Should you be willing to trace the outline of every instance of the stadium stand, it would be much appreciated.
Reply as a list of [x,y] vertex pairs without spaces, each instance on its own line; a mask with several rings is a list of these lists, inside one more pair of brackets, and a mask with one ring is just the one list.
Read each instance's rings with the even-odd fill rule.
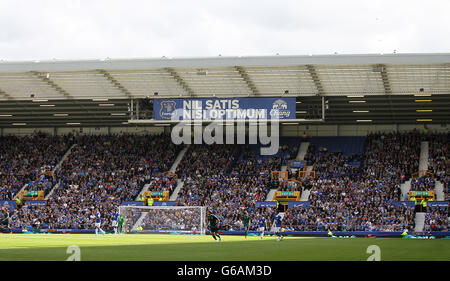
[[435,188],[435,180],[432,176],[428,175],[424,175],[424,176],[414,178],[411,182],[411,191],[427,191],[434,190]]
[[240,220],[241,213],[246,210],[253,214],[257,202],[263,200],[267,194],[268,190],[268,177],[260,176],[220,176],[218,177],[201,177],[194,179],[188,178],[178,200],[178,204],[182,206],[206,206],[213,209],[216,214],[222,219],[223,226],[227,228],[233,227],[236,222]]
[[445,200],[448,201],[450,193],[450,133],[445,133],[440,134],[432,133],[429,138],[429,165],[428,170],[432,172],[435,176],[437,181],[443,186],[443,190],[445,194]]
[[[239,223],[243,211],[248,211],[252,217],[257,214],[256,207],[256,202],[265,200],[270,189],[279,187],[277,182],[271,180],[271,171],[279,171],[286,161],[296,156],[299,145],[299,138],[280,138],[280,148],[277,154],[269,156],[263,156],[259,154],[260,145],[191,145],[187,154],[177,168],[177,174],[181,175],[185,181],[184,188],[179,192],[178,205],[195,206],[207,206],[214,209],[217,215],[222,219],[222,223],[225,229],[235,229],[241,227]],[[266,219],[270,219],[274,212],[266,213]],[[256,228],[255,223],[250,226]]]
[[[414,131],[408,133],[384,134],[378,133],[370,134],[365,138],[358,138],[356,142],[347,137],[341,142],[339,137],[321,138],[315,141],[313,137],[306,158],[311,163],[316,173],[316,177],[312,182],[312,188],[309,199],[310,206],[290,209],[285,216],[285,220],[292,229],[299,231],[401,231],[405,229],[414,230],[414,208],[396,207],[391,203],[401,201],[400,184],[411,176],[418,168],[418,159],[420,152],[420,147],[417,143],[421,138],[419,133]],[[332,143],[332,149],[327,148],[326,143]],[[366,141],[361,145],[360,140]],[[314,144],[318,145],[317,151]]]
[[425,216],[425,224],[424,231],[428,232],[433,231],[448,231],[449,227],[449,219],[448,206],[435,206],[433,207],[429,207]]
[[418,130],[406,133],[374,134],[367,135],[364,169],[363,177],[368,177],[379,178],[384,177],[400,183],[405,181],[411,178],[412,174],[418,171],[420,152],[420,142],[421,136]]
[[[396,54],[334,55],[295,56],[134,59],[110,59],[70,61],[39,61],[19,62],[3,61],[0,65],[2,74],[0,92],[2,98],[0,128],[0,201],[2,213],[12,209],[12,223],[14,227],[93,229],[95,208],[99,208],[105,225],[110,226],[111,214],[121,204],[143,204],[137,198],[143,191],[168,192],[175,196],[166,204],[210,206],[220,216],[225,230],[241,230],[240,218],[243,210],[249,211],[251,217],[265,215],[270,225],[277,211],[284,211],[284,224],[293,230],[321,232],[330,229],[338,231],[396,232],[415,229],[414,216],[421,212],[415,211],[416,202],[408,201],[411,192],[440,194],[438,202],[429,202],[424,228],[442,232],[446,229],[450,178],[448,116],[448,54]],[[276,155],[264,156],[259,153],[260,145],[173,145],[169,133],[173,124],[168,118],[173,112],[175,98],[192,107],[194,98],[217,99],[235,99],[241,103],[248,97],[260,103],[261,109],[294,115],[280,123],[280,150]],[[14,197],[25,188],[31,191],[45,191],[45,200],[29,200],[15,205]],[[273,201],[274,195],[298,192],[302,195],[286,205]],[[288,161],[303,157],[304,173],[296,174],[288,168]],[[11,134],[26,135],[40,128],[53,135],[7,136]],[[179,218],[167,213],[168,220],[177,224]],[[432,99],[417,99],[412,96],[432,96]],[[139,135],[148,131],[162,135]],[[280,103],[278,99],[293,99],[287,103]],[[41,172],[54,170],[54,176]],[[64,135],[76,131],[80,136]],[[251,229],[255,229],[257,223],[252,220]],[[146,219],[136,212],[136,219]],[[426,146],[429,153],[422,153]]]
[[[341,153],[346,156],[354,154],[360,154],[364,152],[365,137],[312,137],[310,141],[310,145],[311,149],[315,151],[316,155],[321,152],[337,153]],[[324,148],[327,151],[323,151]]]
[[[38,224],[51,229],[55,228],[70,229],[88,229],[92,227],[95,218],[94,213],[97,207],[105,220],[105,225],[110,226],[112,212],[116,211],[121,202],[134,200],[148,179],[148,175],[157,175],[169,169],[176,156],[177,148],[166,135],[146,136],[124,135],[114,136],[82,136],[78,137],[76,146],[61,167],[57,174],[59,185],[48,200],[42,205],[25,205],[13,214],[14,227],[32,227]],[[170,185],[159,186],[161,177],[154,177],[150,184],[165,189],[170,189]]]
[[[314,193],[310,208],[301,206],[288,209],[284,218],[285,224],[288,229],[296,231],[323,231],[327,230],[336,231],[383,231],[387,232],[396,231],[402,231],[405,229],[412,229],[414,221],[414,208],[400,207],[395,207],[392,205],[383,206],[380,202],[364,204],[353,203],[354,194],[348,194],[344,191],[337,197],[331,194],[330,190],[326,190],[315,194]],[[349,202],[342,202],[343,197],[349,198],[350,197]]]
[[55,183],[52,179],[45,176],[38,178],[37,177],[41,171],[51,171],[56,165],[73,142],[73,135],[59,136],[51,136],[44,134],[35,134],[31,136],[20,137],[16,136],[5,136],[0,138],[0,200],[12,200],[17,193],[23,188],[23,186],[28,184],[27,190],[42,190],[46,193],[52,188]]
[[181,178],[192,177],[199,175],[206,175],[215,176],[229,174],[231,168],[233,163],[240,153],[238,145],[218,145],[220,144],[207,145],[201,144],[203,145],[191,145],[185,155],[185,156],[179,164],[175,173]]
[[[258,202],[264,202],[271,188],[283,191],[299,190],[306,187],[310,190],[307,204],[286,208],[283,220],[284,226],[290,231],[332,231],[401,232],[405,229],[414,230],[414,205],[402,204],[400,184],[411,178],[411,190],[431,190],[435,188],[435,180],[432,176],[412,177],[417,171],[422,135],[416,131],[402,133],[373,133],[365,137],[312,137],[305,158],[316,173],[316,177],[299,178],[300,186],[282,184],[271,177],[271,171],[280,171],[289,160],[295,159],[301,142],[300,138],[282,138],[280,150],[275,156],[263,156],[259,154],[260,145],[191,145],[177,167],[176,174],[185,184],[179,192],[175,204],[181,206],[206,206],[213,209],[221,220],[223,231],[242,231],[242,213],[247,210],[251,216],[250,230],[257,229],[257,216],[264,216],[270,226],[277,212],[277,205],[259,206]],[[171,167],[182,147],[173,145],[168,135],[142,136],[125,134],[105,136],[34,136],[30,138],[3,137],[0,143],[3,150],[8,151],[25,140],[37,147],[13,159],[14,166],[2,162],[2,184],[2,195],[9,200],[26,183],[32,188],[40,188],[49,183],[47,190],[53,189],[48,199],[42,202],[28,202],[14,211],[11,226],[15,228],[29,228],[92,230],[95,218],[94,213],[98,207],[107,229],[111,224],[111,215],[121,203],[135,200],[145,184],[152,191],[166,190],[172,193],[177,183],[174,174],[165,174]],[[430,135],[430,169],[438,179],[448,184],[446,170],[448,142],[445,135]],[[425,231],[448,231],[448,208],[429,206],[425,219]],[[183,228],[187,225],[195,225],[199,222],[180,221],[181,216],[169,212],[157,218],[143,217],[142,224],[159,225],[158,229]],[[42,167],[53,168],[72,144],[76,144],[56,172],[56,181],[49,181],[42,177],[36,184],[35,177]],[[32,163],[21,170],[20,162],[25,159]],[[11,171],[22,176],[10,176]]]

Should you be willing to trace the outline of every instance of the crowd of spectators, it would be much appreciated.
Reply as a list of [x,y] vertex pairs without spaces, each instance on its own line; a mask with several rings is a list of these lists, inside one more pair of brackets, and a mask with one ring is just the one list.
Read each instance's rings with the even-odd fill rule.
[[321,153],[315,157],[312,163],[313,169],[316,173],[316,177],[324,179],[332,178],[336,178],[344,176],[353,177],[357,177],[360,172],[360,166],[361,156],[360,154],[346,155],[340,152],[331,153],[325,152]]
[[260,155],[259,151],[260,147],[256,145],[253,146],[249,145],[243,145],[240,147],[242,152],[240,157],[236,162],[232,169],[232,174],[239,175],[265,175],[270,176],[272,171],[280,171],[283,165],[287,165],[287,161],[291,159],[295,158],[298,150],[298,145],[291,146],[286,144],[281,144],[278,151],[275,155],[266,156],[264,155]]
[[86,229],[93,227],[93,215],[96,209],[100,211],[104,225],[110,226],[111,217],[122,201],[131,201],[135,199],[148,179],[148,175],[158,174],[169,169],[176,155],[177,147],[171,142],[169,137],[160,135],[156,136],[112,135],[110,136],[82,136],[78,138],[77,144],[61,167],[57,174],[59,180],[58,184],[44,205],[25,206],[15,213],[17,222],[22,225],[28,226],[32,225],[34,220],[38,220],[40,224],[52,228],[63,228]]
[[429,231],[448,231],[449,229],[449,217],[448,206],[444,207],[437,206],[433,207],[429,207],[425,216],[425,220],[424,231],[428,232]]
[[438,180],[443,180],[450,172],[450,132],[445,134],[443,133],[440,134],[436,133],[430,135],[429,140],[429,165],[428,170],[434,173],[434,174]]
[[[290,230],[301,231],[402,231],[406,229],[412,232],[414,225],[414,208],[401,206],[396,208],[391,204],[382,204],[382,200],[375,200],[371,202],[360,202],[349,199],[344,201],[334,201],[330,202],[326,201],[311,201],[311,207],[306,207],[300,206],[288,209],[283,220],[286,228]],[[314,195],[321,197],[326,200],[322,195]],[[347,194],[342,196],[348,196]]]
[[150,178],[148,190],[151,191],[168,191],[170,195],[174,190],[176,187],[177,183],[175,175],[170,173],[159,173],[161,174],[152,175]]
[[229,174],[231,168],[240,153],[241,146],[237,145],[219,144],[205,145],[207,144],[192,144],[180,162],[177,167],[176,174],[181,178],[204,176],[208,175],[213,177],[216,176],[225,175]]
[[[309,149],[306,157],[316,174],[316,178],[299,178],[301,184],[292,183],[279,185],[279,190],[298,190],[304,186],[311,190],[309,200],[312,206],[299,212],[303,217],[300,224],[295,224],[303,230],[334,230],[401,231],[406,228],[412,231],[414,223],[414,208],[396,207],[391,203],[401,200],[400,185],[418,171],[422,135],[416,131],[404,133],[374,133],[367,136],[364,154],[344,155],[339,152],[330,153],[326,147],[321,147],[316,152],[314,147]],[[259,174],[260,178],[270,171],[278,170],[282,163],[280,158],[274,157],[265,159],[258,157],[257,153],[247,148],[241,149],[237,148],[231,156],[226,170],[231,170],[231,177],[225,173],[220,177],[211,177],[206,173],[198,173],[187,178],[184,189],[179,197],[179,205],[211,205],[227,224],[237,220],[239,209],[250,208],[253,212],[252,203],[258,198],[253,198],[246,203],[246,198],[233,189],[240,190],[241,184],[238,179],[244,174]],[[412,179],[413,189],[428,190],[435,187],[431,176]],[[204,163],[210,163],[209,158],[213,158],[212,163],[225,157],[214,158],[214,152],[205,152],[197,156],[204,157]],[[288,211],[285,222],[292,226],[293,214]],[[272,187],[278,185],[270,179],[259,189],[264,190],[264,185]],[[225,194],[233,194],[229,198]],[[240,150],[242,157],[238,157]]]
[[402,207],[398,208],[393,207],[392,202],[401,200],[400,184],[408,179],[418,170],[421,135],[416,131],[406,133],[374,133],[367,135],[364,154],[344,155],[339,152],[330,153],[326,147],[319,147],[318,152],[314,146],[308,148],[306,159],[316,173],[316,177],[309,180],[309,184],[312,188],[309,196],[310,206],[288,211],[284,220],[286,224],[297,230],[308,230],[371,231],[400,231],[404,228],[412,229],[414,222],[414,209]]
[[422,137],[419,131],[415,131],[404,133],[381,133],[369,134],[366,139],[366,143],[364,159],[363,173],[363,177],[375,179],[390,178],[393,184],[399,179],[401,184],[410,179],[413,173],[417,172],[419,167],[420,147]]
[[30,185],[30,189],[48,191],[54,182],[39,183],[37,176],[43,170],[51,171],[57,164],[74,141],[73,135],[55,136],[51,136],[39,133],[28,136],[4,136],[0,137],[0,200],[12,200],[15,195],[21,190],[24,185],[34,182],[33,186]]
[[255,156],[255,152],[248,152],[241,160],[237,161],[236,165],[232,169],[232,174],[239,175],[266,175],[270,177],[271,171],[279,171],[281,168],[282,159],[280,157],[276,157],[264,158]]
[[189,178],[185,179],[184,187],[178,195],[178,205],[183,206],[205,206],[211,209],[221,220],[223,226],[227,228],[233,225],[240,217],[241,212],[246,211],[252,211],[255,207],[257,201],[264,201],[269,190],[269,178],[262,176],[232,176],[231,175],[214,177],[210,176],[194,178]]
[[[270,156],[260,156],[258,146],[242,145],[192,145],[177,168],[177,174],[184,179],[184,186],[178,195],[177,204],[183,206],[206,206],[212,209],[221,220],[223,229],[235,229],[239,227],[241,213],[246,211],[254,215],[257,202],[265,200],[270,189],[278,188],[278,182],[271,179],[271,171],[281,171],[281,166],[286,164],[288,160],[296,155],[299,146],[281,145],[277,154]],[[271,214],[267,213],[269,219]]]
[[200,231],[201,227],[201,210],[198,208],[187,208],[185,209],[164,209],[146,210],[146,215],[140,225],[144,231],[184,231],[188,232],[193,231]]
[[[263,214],[271,225],[277,209],[256,207],[256,202],[265,200],[270,189],[297,190],[306,187],[310,190],[310,207],[299,207],[288,209],[283,220],[286,227],[296,230],[311,231],[325,230],[340,231],[395,231],[412,230],[414,223],[414,208],[394,207],[393,202],[401,200],[400,184],[409,179],[418,171],[421,135],[416,131],[405,133],[376,133],[367,135],[364,154],[344,155],[338,152],[328,152],[327,147],[310,148],[306,156],[317,177],[307,179],[299,178],[300,183],[281,184],[271,177],[271,171],[277,171],[296,155],[298,146],[282,145],[276,155],[263,157],[253,148],[247,145],[191,145],[176,169],[176,173],[185,183],[177,196],[177,206],[207,206],[221,219],[222,229],[242,229],[242,212],[248,212],[251,218],[251,229],[257,229],[257,217]],[[95,210],[101,211],[104,225],[110,226],[111,217],[122,201],[134,201],[147,182],[151,191],[167,190],[172,193],[177,183],[173,175],[162,173],[169,170],[181,147],[174,145],[168,135],[142,136],[124,134],[105,136],[61,136],[57,137],[43,136],[26,137],[26,142],[17,137],[0,138],[0,151],[5,151],[0,162],[0,200],[11,200],[15,193],[26,183],[33,190],[52,190],[50,197],[44,204],[25,204],[12,214],[13,227],[29,227],[93,229]],[[431,135],[430,143],[430,168],[448,189],[448,135]],[[147,216],[143,224],[161,229],[185,229],[191,227],[188,218],[170,212],[161,217]],[[435,182],[432,177],[427,176],[411,179],[412,190],[429,190],[434,188]],[[444,212],[434,210],[427,221],[430,229],[443,229]],[[35,177],[42,171],[52,169],[72,144],[76,144],[68,157],[55,172],[55,178],[48,176]]]
[[278,184],[278,186],[279,186],[277,190],[280,191],[301,191],[304,185],[303,186],[303,182],[290,180],[291,181],[283,181]]
[[443,185],[445,196],[445,200],[449,201],[450,197],[450,136],[450,132],[445,133],[434,133],[429,136],[429,163],[428,170],[432,172],[435,176],[436,180],[440,181]]
[[435,189],[435,179],[430,175],[423,175],[425,176],[415,177],[411,180],[411,186],[410,191],[430,191]]

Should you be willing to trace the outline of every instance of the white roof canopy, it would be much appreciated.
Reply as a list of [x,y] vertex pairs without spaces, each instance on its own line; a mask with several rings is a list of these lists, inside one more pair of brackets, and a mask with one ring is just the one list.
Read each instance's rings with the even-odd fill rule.
[[96,97],[113,99],[154,97],[154,93],[158,93],[157,97],[256,96],[308,96],[320,94],[325,96],[342,95],[372,95],[389,94],[396,95],[417,93],[422,87],[426,93],[441,94],[450,94],[450,54],[381,54],[379,55],[328,55],[294,56],[242,57],[132,59],[113,59],[66,61],[14,62],[0,61],[0,100],[29,100],[33,93],[35,98],[56,99],[80,99]]

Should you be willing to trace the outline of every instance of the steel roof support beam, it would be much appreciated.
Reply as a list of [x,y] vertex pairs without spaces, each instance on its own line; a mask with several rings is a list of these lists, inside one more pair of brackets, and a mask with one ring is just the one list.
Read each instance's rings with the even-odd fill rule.
[[378,65],[376,66],[380,69],[380,73],[382,80],[385,93],[385,94],[389,95],[392,94],[392,90],[390,85],[390,81],[386,70],[386,66],[384,65]]
[[241,77],[242,77],[249,88],[253,94],[254,95],[259,95],[259,91],[257,89],[255,85],[248,75],[246,71],[240,66],[235,66],[235,68],[239,73]]
[[99,72],[109,81],[117,88],[128,98],[132,98],[132,96],[130,92],[119,82],[113,77],[110,73],[103,69],[98,69],[97,71]]
[[389,109],[391,114],[392,122],[396,122],[394,121],[397,120],[397,118],[391,98],[392,91],[389,80],[388,75],[386,71],[386,65],[382,64],[376,64],[374,68],[373,72],[379,72],[381,77],[385,94],[388,96]]
[[165,68],[165,69],[177,82],[190,96],[193,96],[194,94],[194,92],[189,86],[179,75],[173,68]]
[[312,65],[306,65],[306,69],[307,68],[310,75],[314,83],[316,88],[319,95],[324,95],[325,93],[325,92],[322,85],[318,75],[316,71],[314,66]]
[[[31,71],[31,73],[39,78],[43,81],[45,82],[61,94],[67,98],[73,100],[74,98],[66,91],[53,81],[50,79],[50,75],[48,73],[44,74],[45,73],[35,71]],[[87,109],[82,105],[79,105],[82,110],[86,112],[86,114],[93,114],[96,118],[98,114]],[[79,103],[75,99],[74,104],[76,105]]]
[[53,81],[50,78],[47,72],[45,75],[44,73],[35,71],[31,71],[32,74],[40,79],[49,85],[58,92],[65,97],[69,99],[70,99],[74,98],[66,91],[58,85]]

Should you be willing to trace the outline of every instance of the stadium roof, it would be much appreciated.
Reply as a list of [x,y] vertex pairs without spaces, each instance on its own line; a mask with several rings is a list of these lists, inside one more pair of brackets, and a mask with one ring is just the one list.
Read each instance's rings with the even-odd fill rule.
[[333,124],[350,124],[365,120],[376,124],[413,123],[431,119],[433,123],[448,123],[450,108],[450,53],[442,54],[393,54],[278,56],[187,58],[127,59],[27,61],[0,61],[0,127],[7,127],[25,123],[29,126],[66,126],[72,124],[86,126],[121,126],[128,118],[129,101],[133,99],[179,97],[248,97],[291,96],[302,102],[297,105],[297,118],[302,118],[303,107],[318,96],[325,97],[329,105],[326,115],[326,122]]

